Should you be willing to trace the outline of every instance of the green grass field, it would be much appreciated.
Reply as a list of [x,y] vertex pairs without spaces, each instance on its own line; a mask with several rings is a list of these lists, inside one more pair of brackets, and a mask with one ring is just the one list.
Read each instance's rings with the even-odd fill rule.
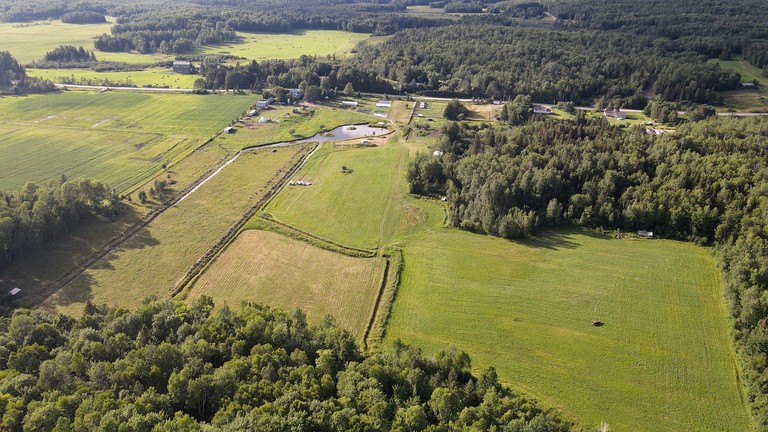
[[217,95],[200,96],[199,95],[73,92],[54,94],[1,98],[0,141],[0,190],[14,190],[27,181],[44,182],[64,174],[69,177],[88,176],[106,182],[121,192],[144,181],[162,170],[162,164],[172,165],[185,157],[247,108],[254,100],[245,96]]
[[[403,155],[402,148],[398,146],[387,146],[372,148],[357,148],[347,147],[336,149],[325,143],[323,149],[318,152],[294,178],[311,182],[311,187],[295,186],[285,188],[270,204],[265,211],[271,214],[277,219],[330,240],[352,247],[375,248],[380,245],[386,233],[385,226],[391,200],[393,185],[396,181]],[[342,173],[342,166],[349,168],[351,173]]]
[[246,230],[236,240],[213,264],[195,284],[188,294],[186,299],[193,300],[203,294],[212,297],[217,304],[237,305],[242,301],[255,301],[290,310],[298,307],[306,312],[310,321],[317,324],[326,314],[333,314],[340,325],[361,339],[373,310],[383,271],[383,260],[379,258],[356,258],[344,256],[271,232],[256,230]]
[[190,266],[208,250],[266,191],[266,186],[277,171],[284,168],[302,147],[296,146],[275,151],[262,151],[245,153],[194,193],[162,214],[147,227],[77,279],[50,298],[43,306],[70,313],[80,313],[86,301],[134,306],[147,296],[167,297]]
[[[434,353],[452,343],[471,354],[476,371],[494,364],[502,380],[556,407],[576,421],[594,428],[604,420],[616,431],[743,431],[749,428],[747,413],[739,396],[734,355],[731,348],[720,276],[708,251],[689,244],[669,241],[612,240],[583,231],[564,230],[522,244],[451,229],[441,229],[404,247],[405,270],[389,324],[387,339],[400,338]],[[592,318],[606,322],[602,328],[589,325]]]
[[26,75],[47,79],[59,83],[67,79],[73,79],[77,82],[92,82],[98,85],[106,81],[123,84],[131,84],[138,87],[153,86],[176,88],[192,88],[196,79],[201,77],[197,75],[174,74],[170,68],[149,68],[141,71],[121,72],[99,72],[83,69],[35,69],[29,68]]

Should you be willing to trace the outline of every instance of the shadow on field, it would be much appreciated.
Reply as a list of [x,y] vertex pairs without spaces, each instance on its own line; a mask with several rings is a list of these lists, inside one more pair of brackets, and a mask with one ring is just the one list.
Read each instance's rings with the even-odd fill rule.
[[520,244],[535,248],[543,248],[552,250],[571,249],[576,249],[582,245],[574,239],[577,236],[584,236],[606,240],[611,240],[610,236],[600,234],[590,230],[572,227],[563,228],[544,231],[533,237],[520,241]]

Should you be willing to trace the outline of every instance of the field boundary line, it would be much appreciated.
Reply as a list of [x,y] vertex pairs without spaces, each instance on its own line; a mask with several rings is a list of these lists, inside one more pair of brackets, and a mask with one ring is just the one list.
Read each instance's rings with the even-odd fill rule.
[[300,155],[284,172],[282,168],[264,185],[269,188],[260,199],[238,219],[217,242],[212,245],[187,271],[177,282],[170,293],[170,297],[175,297],[182,293],[187,287],[191,287],[194,283],[227,247],[232,243],[255,214],[268,203],[271,198],[283,188],[291,176],[301,169],[306,161],[321,146],[317,142],[314,149],[306,155],[301,155],[302,150],[296,153]]
[[389,254],[383,255],[385,259],[385,266],[375,304],[367,325],[363,338],[364,349],[368,349],[382,341],[386,331],[386,326],[391,312],[391,308],[397,293],[399,286],[403,263],[402,253],[400,249],[395,249]]
[[[291,225],[268,216],[265,214],[261,214],[257,217],[269,225],[276,225],[297,235],[296,237],[285,234],[292,238],[309,243],[318,247],[352,257],[375,257],[378,253],[378,249],[369,249],[347,246],[311,233]],[[301,237],[307,237],[325,245],[326,247],[315,243],[309,242],[308,239]],[[279,232],[277,233],[284,234]]]

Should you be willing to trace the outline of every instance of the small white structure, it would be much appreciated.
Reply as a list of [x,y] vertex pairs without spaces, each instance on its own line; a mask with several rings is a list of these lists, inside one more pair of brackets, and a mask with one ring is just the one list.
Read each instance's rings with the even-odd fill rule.
[[16,287],[11,290],[10,290],[9,294],[12,296],[14,296],[18,294],[21,290],[20,288]]
[[258,110],[254,109],[254,110],[249,111],[249,116],[253,117],[254,116],[258,113]]
[[342,106],[340,107],[356,107],[358,106],[358,102],[352,101],[342,101],[340,105]]
[[379,100],[378,102],[377,100],[376,107],[379,108],[391,108],[391,101],[387,100]]
[[534,106],[533,109],[533,114],[549,115],[553,113],[551,108],[543,106]]
[[753,88],[758,87],[752,82],[742,82],[739,84],[743,87],[741,88]]
[[267,98],[269,99],[264,100],[260,100],[256,102],[256,107],[259,109],[266,109],[274,102],[274,98],[272,97]]
[[604,116],[607,118],[614,118],[618,120],[623,120],[627,118],[627,113],[624,112],[619,110],[611,110],[605,109],[604,112]]
[[442,157],[444,154],[444,152],[439,150],[435,150],[433,153],[433,156],[436,157]]
[[234,133],[234,128],[231,126],[229,126],[223,129],[224,134],[225,133]]
[[387,114],[386,113],[382,113],[376,112],[377,113],[373,113],[373,115],[378,117],[387,118]]
[[270,123],[271,121],[270,119],[263,116],[261,116],[258,122],[261,123]]
[[641,230],[640,230],[638,231],[637,232],[637,236],[641,238],[653,238],[653,232]]

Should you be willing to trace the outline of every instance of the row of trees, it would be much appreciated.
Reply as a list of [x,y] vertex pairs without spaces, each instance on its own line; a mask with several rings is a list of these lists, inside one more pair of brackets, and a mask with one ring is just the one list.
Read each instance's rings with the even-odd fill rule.
[[193,303],[148,301],[133,311],[88,305],[81,319],[20,309],[0,322],[0,417],[3,431],[31,431],[116,430],[123,431],[279,430],[312,431],[401,431],[498,430],[536,432],[569,431],[571,425],[500,385],[493,367],[476,377],[471,374],[469,356],[451,347],[432,358],[423,356],[419,350],[397,343],[379,353],[361,354],[351,334],[336,327],[329,316],[317,326],[309,326],[302,311],[288,313],[249,303],[235,310],[215,307],[209,298],[204,297]]
[[34,92],[41,92],[51,91],[56,88],[51,81],[33,77],[28,77],[24,68],[13,56],[9,51],[0,51],[0,94],[9,93]]
[[760,431],[768,430],[768,277],[768,159],[768,118],[710,118],[680,125],[675,133],[658,136],[647,135],[641,126],[624,130],[611,126],[602,118],[587,118],[579,111],[575,122],[558,122],[533,116],[523,126],[512,128],[496,126],[449,123],[444,129],[439,146],[442,156],[419,155],[408,167],[408,179],[414,193],[443,193],[447,195],[449,221],[456,226],[513,239],[528,236],[542,228],[569,224],[630,230],[650,230],[663,237],[716,245],[724,273],[735,330],[734,334],[752,410]]
[[79,48],[71,45],[62,45],[46,53],[44,57],[44,61],[49,62],[59,62],[63,63],[78,62],[96,62],[96,57],[93,51],[87,51],[81,45]]
[[85,178],[68,180],[62,176],[61,180],[44,186],[28,183],[14,193],[0,193],[0,264],[8,263],[14,260],[28,255],[39,248],[44,242],[54,240],[91,218],[112,219],[120,213],[123,207],[114,192],[104,184]]

